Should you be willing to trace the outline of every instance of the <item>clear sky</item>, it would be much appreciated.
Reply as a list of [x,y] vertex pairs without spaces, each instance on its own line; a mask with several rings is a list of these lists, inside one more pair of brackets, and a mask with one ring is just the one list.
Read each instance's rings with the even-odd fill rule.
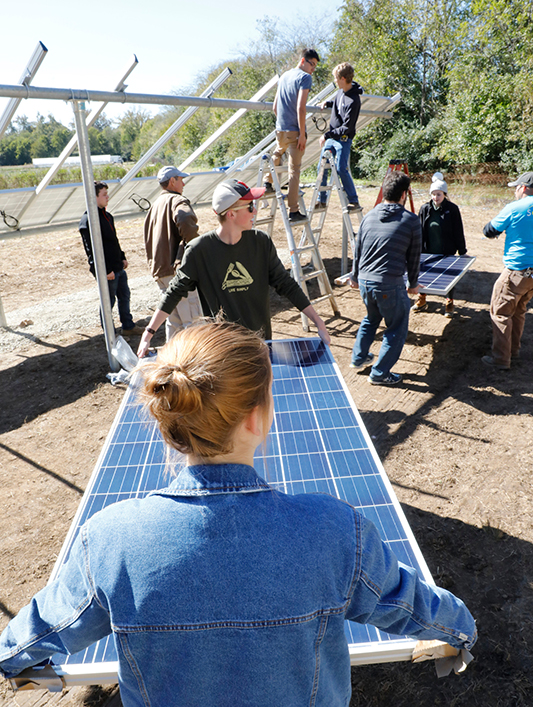
[[[232,59],[259,37],[257,22],[267,16],[291,24],[298,23],[304,10],[307,22],[334,20],[342,0],[310,0],[302,3],[295,0],[269,0],[264,4],[257,2],[246,3],[220,0],[177,0],[151,3],[144,0],[114,0],[86,2],[79,0],[14,0],[3,15],[0,48],[0,84],[17,84],[39,40],[47,47],[48,52],[33,82],[34,86],[64,88],[113,90],[135,54],[140,62],[129,78],[127,91],[139,93],[169,93],[173,90],[194,84],[197,75],[222,61]],[[71,106],[61,101],[23,100],[14,116],[26,115],[33,121],[38,112],[44,115],[51,113],[67,126],[73,119]],[[115,118],[132,106],[109,104],[105,111],[108,117]],[[0,98],[0,116],[8,102],[7,98]]]

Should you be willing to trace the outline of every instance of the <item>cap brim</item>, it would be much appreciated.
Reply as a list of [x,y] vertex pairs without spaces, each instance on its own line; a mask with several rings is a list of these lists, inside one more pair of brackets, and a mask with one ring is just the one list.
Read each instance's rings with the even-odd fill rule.
[[515,182],[508,183],[508,187],[515,187],[522,184],[518,181],[513,181]]
[[259,198],[263,196],[266,190],[266,187],[257,187],[255,188],[250,188],[248,193],[244,196],[239,199],[241,200],[254,200]]

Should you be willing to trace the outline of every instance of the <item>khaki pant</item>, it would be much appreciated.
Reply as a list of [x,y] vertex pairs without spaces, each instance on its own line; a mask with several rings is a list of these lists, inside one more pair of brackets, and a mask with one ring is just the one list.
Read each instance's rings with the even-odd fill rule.
[[492,355],[495,362],[509,367],[511,358],[518,355],[525,322],[525,315],[528,303],[533,296],[533,277],[524,276],[523,271],[516,271],[505,268],[494,285],[491,299],[490,310],[493,332]]
[[[295,212],[299,210],[299,191],[301,164],[303,159],[304,151],[298,149],[297,145],[299,137],[299,131],[276,131],[277,147],[273,154],[273,161],[275,166],[279,166],[281,162],[281,158],[284,153],[288,151],[288,176],[289,180],[288,185],[288,195],[287,199],[290,212]],[[272,176],[268,172],[263,179],[267,182],[272,182]]]
[[[165,323],[166,341],[168,342],[176,332],[189,326],[198,318],[203,316],[197,290],[194,290],[188,294],[187,298],[182,299],[168,317]],[[174,276],[166,276],[155,280],[158,286],[162,292],[165,292]]]

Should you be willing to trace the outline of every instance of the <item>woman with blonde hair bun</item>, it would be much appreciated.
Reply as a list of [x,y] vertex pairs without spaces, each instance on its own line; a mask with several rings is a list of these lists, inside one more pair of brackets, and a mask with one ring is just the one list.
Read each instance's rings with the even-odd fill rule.
[[142,365],[142,397],[168,445],[186,455],[187,463],[170,485],[143,498],[116,503],[99,512],[84,525],[59,576],[13,619],[0,639],[0,671],[7,678],[57,652],[78,651],[110,633],[115,634],[121,696],[124,706],[261,707],[288,706],[347,707],[350,701],[350,660],[344,629],[345,619],[372,624],[390,633],[445,641],[457,648],[469,648],[476,640],[475,622],[464,604],[451,593],[424,583],[413,569],[401,564],[381,540],[375,526],[348,504],[323,494],[286,495],[273,489],[253,468],[254,450],[265,440],[273,416],[272,377],[268,346],[257,335],[239,325],[216,321],[181,330],[159,353],[157,359]]

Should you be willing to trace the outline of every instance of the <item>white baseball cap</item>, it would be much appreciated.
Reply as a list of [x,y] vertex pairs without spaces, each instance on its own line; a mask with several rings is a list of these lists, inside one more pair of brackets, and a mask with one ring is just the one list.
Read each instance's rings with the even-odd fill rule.
[[212,199],[212,208],[217,215],[220,215],[231,208],[239,200],[251,201],[260,198],[265,192],[265,187],[250,188],[244,183],[236,179],[230,179],[220,184],[215,188]]
[[189,174],[184,172],[173,166],[165,166],[160,169],[157,175],[157,178],[160,183],[168,181],[171,177],[181,177],[183,178],[189,176]]

